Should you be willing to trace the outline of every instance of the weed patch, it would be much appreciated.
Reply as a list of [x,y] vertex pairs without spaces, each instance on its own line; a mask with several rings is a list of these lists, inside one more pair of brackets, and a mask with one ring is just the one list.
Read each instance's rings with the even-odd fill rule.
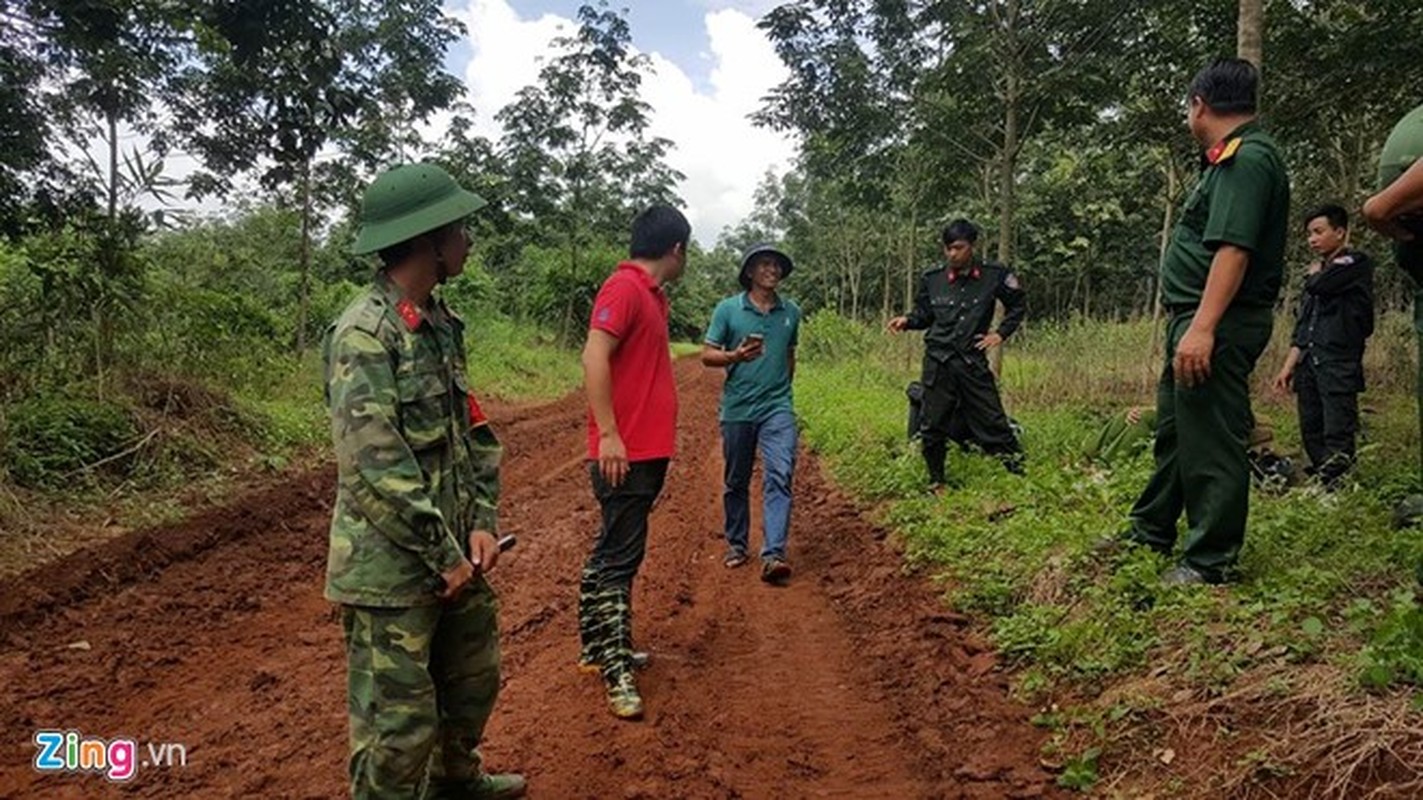
[[[1318,741],[1319,765],[1287,749],[1265,721],[1311,709],[1316,723],[1338,732],[1345,717],[1396,732],[1388,747],[1408,748],[1414,722],[1403,723],[1413,690],[1423,684],[1423,616],[1413,591],[1413,566],[1423,558],[1423,532],[1390,528],[1390,508],[1417,484],[1417,423],[1412,400],[1387,377],[1384,389],[1369,392],[1360,464],[1347,488],[1330,495],[1309,487],[1282,492],[1252,492],[1250,526],[1240,564],[1243,579],[1228,588],[1163,588],[1158,577],[1170,562],[1139,547],[1106,558],[1092,548],[1100,539],[1119,533],[1152,468],[1150,452],[1129,453],[1109,469],[1090,463],[1082,453],[1109,415],[1146,401],[1153,374],[1142,348],[1152,339],[1146,323],[1107,324],[1043,333],[1004,357],[1004,396],[1011,415],[1024,426],[1027,477],[1009,476],[995,460],[957,449],[949,454],[950,491],[940,498],[924,494],[927,475],[907,435],[905,385],[917,376],[917,361],[904,357],[904,343],[864,326],[823,315],[810,318],[802,338],[812,342],[822,331],[835,346],[812,349],[796,379],[796,400],[808,444],[821,453],[836,480],[876,508],[905,542],[908,558],[941,574],[948,603],[975,615],[1017,675],[1020,697],[1088,708],[1061,725],[1061,784],[1082,790],[1131,772],[1140,753],[1117,745],[1147,725],[1179,729],[1208,718],[1235,732],[1210,758],[1231,760],[1222,778],[1206,780],[1181,765],[1156,763],[1136,776],[1159,790],[1177,782],[1191,791],[1231,785],[1316,787],[1335,797],[1390,761],[1377,728],[1362,740],[1337,743],[1357,758],[1345,764]],[[1277,450],[1300,456],[1292,403],[1259,396],[1256,415],[1274,424]],[[1153,699],[1161,710],[1113,717],[1109,710],[1126,686]],[[1391,780],[1423,778],[1423,760],[1414,762]]]

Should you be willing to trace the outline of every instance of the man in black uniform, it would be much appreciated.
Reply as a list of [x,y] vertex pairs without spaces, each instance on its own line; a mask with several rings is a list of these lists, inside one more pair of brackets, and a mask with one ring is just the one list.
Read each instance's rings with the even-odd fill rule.
[[1335,488],[1354,460],[1358,413],[1357,394],[1364,389],[1362,360],[1366,341],[1373,331],[1373,263],[1367,254],[1348,248],[1348,213],[1338,205],[1326,205],[1309,212],[1304,219],[1310,248],[1321,257],[1308,267],[1291,349],[1273,384],[1278,391],[1294,390],[1297,394],[1301,436],[1314,473],[1328,490]]
[[[944,230],[941,239],[948,265],[931,268],[921,276],[912,313],[889,320],[888,329],[896,333],[908,330],[926,330],[922,377],[923,391],[921,422],[922,449],[932,490],[940,492],[945,482],[945,465],[951,420],[959,413],[973,440],[987,453],[999,457],[1011,472],[1022,474],[1022,450],[1005,413],[985,352],[999,345],[1017,329],[1026,313],[1025,294],[1016,275],[1003,265],[983,261],[974,251],[979,229],[965,219],[951,222]],[[1003,303],[1006,312],[996,331],[989,332],[997,300]]]

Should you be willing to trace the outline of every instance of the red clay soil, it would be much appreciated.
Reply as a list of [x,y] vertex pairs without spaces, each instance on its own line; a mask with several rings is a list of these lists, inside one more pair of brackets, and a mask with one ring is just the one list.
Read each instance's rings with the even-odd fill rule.
[[[618,722],[604,710],[598,679],[576,672],[576,578],[598,514],[582,460],[583,401],[577,394],[542,408],[496,411],[495,421],[508,447],[502,519],[521,539],[490,576],[501,594],[505,685],[483,749],[491,769],[524,771],[536,798],[991,798],[1055,796],[1051,776],[1038,767],[1042,735],[1028,724],[1028,711],[1008,700],[994,657],[923,579],[903,575],[899,555],[821,475],[814,457],[801,454],[790,556],[797,573],[787,589],[762,585],[753,567],[729,572],[720,565],[720,457],[715,419],[717,376],[686,360],[678,364],[683,419],[678,458],[653,518],[648,557],[634,592],[638,640],[656,659],[641,681],[649,714],[643,723]],[[299,476],[176,526],[127,535],[30,573],[0,591],[0,797],[331,798],[345,796],[346,727],[343,654],[336,616],[320,594],[333,475],[323,471]],[[38,729],[75,729],[86,737],[123,738],[186,746],[187,767],[147,767],[121,787],[94,775],[41,775],[32,769]]]

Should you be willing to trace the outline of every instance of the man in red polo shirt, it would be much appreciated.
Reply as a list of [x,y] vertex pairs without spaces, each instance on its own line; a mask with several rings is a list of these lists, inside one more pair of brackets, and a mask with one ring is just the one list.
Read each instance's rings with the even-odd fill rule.
[[582,357],[588,400],[588,457],[593,489],[602,509],[600,533],[581,575],[579,611],[581,646],[580,666],[601,670],[612,714],[623,719],[641,719],[644,707],[633,677],[633,668],[646,663],[646,655],[633,653],[630,619],[631,585],[645,553],[649,512],[662,487],[675,447],[677,400],[670,356],[668,326],[669,303],[662,286],[680,277],[686,265],[690,226],[681,211],[661,204],[645,210],[633,221],[630,255],[604,283],[593,305],[587,342]]

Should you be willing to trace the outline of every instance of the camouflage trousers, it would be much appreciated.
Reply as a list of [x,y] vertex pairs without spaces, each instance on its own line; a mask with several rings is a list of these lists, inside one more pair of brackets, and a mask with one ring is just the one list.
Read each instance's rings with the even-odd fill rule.
[[499,691],[500,655],[497,622],[498,599],[483,578],[477,584],[450,603],[407,608],[343,607],[343,622],[348,662],[348,693],[351,755],[349,765],[351,792],[354,800],[369,800],[453,797],[461,787],[471,786],[483,772],[477,748]]
[[669,464],[667,459],[631,462],[626,479],[616,487],[604,480],[596,461],[589,463],[590,476],[595,496],[601,507],[601,526],[592,552],[585,563],[580,581],[579,622],[582,649],[580,662],[601,664],[604,679],[613,682],[632,667],[631,592],[634,578],[645,555],[649,513],[664,484]]
[[580,663],[598,665],[605,680],[613,683],[625,672],[631,669],[633,652],[632,633],[631,591],[629,586],[620,584],[606,585],[600,583],[597,571],[585,566],[581,577],[578,610],[581,651]]

